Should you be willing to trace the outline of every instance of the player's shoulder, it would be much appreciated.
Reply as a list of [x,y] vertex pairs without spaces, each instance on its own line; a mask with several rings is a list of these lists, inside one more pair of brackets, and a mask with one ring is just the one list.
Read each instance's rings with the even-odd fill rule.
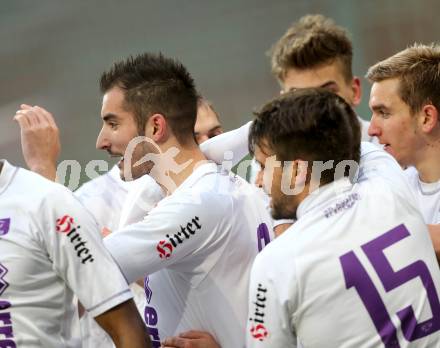
[[262,251],[258,253],[253,263],[252,270],[252,275],[258,279],[262,277],[265,279],[270,280],[275,284],[281,285],[289,283],[298,277],[297,266],[298,255],[296,246],[293,226],[292,226],[264,247]]
[[298,221],[297,221],[285,231],[280,235],[278,236],[267,245],[264,248],[258,255],[257,257],[260,261],[260,263],[263,259],[265,264],[266,260],[269,264],[277,264],[270,261],[271,260],[279,260],[277,261],[286,260],[294,260],[297,253],[297,249],[296,247],[297,243],[301,237],[298,229],[300,229],[302,224]]
[[[214,204],[218,204],[219,200],[226,204],[225,195],[230,197],[235,185],[235,179],[226,171],[222,170],[220,166],[210,162],[205,162],[198,165],[191,175],[169,196],[174,201],[189,202],[198,204],[202,201],[205,204],[209,205]],[[164,202],[168,201],[166,198]]]
[[393,186],[402,186],[408,185],[408,181],[405,177],[403,170],[395,159],[389,154],[382,149],[375,145],[367,142],[361,142],[361,155],[358,175],[357,180],[359,182],[367,180],[377,178],[388,181]]
[[56,212],[70,209],[76,200],[72,193],[69,189],[58,183],[53,182],[35,173],[23,168],[14,167],[15,173],[5,194],[11,194],[12,201],[12,206],[23,214],[28,218],[38,224],[45,224]]
[[17,171],[12,183],[14,186],[14,190],[19,190],[26,193],[29,198],[28,201],[35,201],[44,199],[48,198],[54,198],[57,194],[68,195],[72,195],[71,191],[62,185],[56,182],[51,181],[42,176],[38,174],[23,168],[16,167]]

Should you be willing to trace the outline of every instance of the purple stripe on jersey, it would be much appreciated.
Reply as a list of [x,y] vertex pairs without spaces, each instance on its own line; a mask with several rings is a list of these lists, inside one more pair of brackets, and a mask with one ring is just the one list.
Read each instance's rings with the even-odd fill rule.
[[5,235],[9,232],[10,222],[10,218],[3,218],[5,219],[0,219],[0,237],[1,235]]
[[259,253],[266,245],[270,243],[270,235],[269,230],[266,224],[264,223],[262,223],[258,226],[257,231],[258,249]]

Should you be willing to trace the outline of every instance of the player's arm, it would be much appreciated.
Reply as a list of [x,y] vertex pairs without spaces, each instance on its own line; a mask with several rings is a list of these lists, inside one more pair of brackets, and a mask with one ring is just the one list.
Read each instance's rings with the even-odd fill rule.
[[427,226],[430,234],[431,239],[433,244],[437,259],[440,265],[440,224],[434,224],[436,225],[431,224]]
[[[93,318],[99,318],[98,322],[102,323],[104,328],[114,340],[118,347],[150,347],[146,338],[146,329],[132,300],[133,296],[126,282],[117,265],[103,245],[101,237],[96,233],[97,225],[90,213],[85,209],[68,189],[58,184],[53,184],[53,188],[48,194],[40,209],[43,216],[44,224],[37,229],[42,233],[37,233],[35,237],[47,252],[55,272],[76,295],[83,306]],[[130,325],[129,337],[125,337],[127,334],[126,325]]]
[[97,316],[95,319],[100,326],[110,335],[117,348],[140,348],[151,347],[151,344],[147,329],[144,324],[134,303],[133,300],[128,300]]
[[[222,209],[222,202],[206,201],[194,199],[189,191],[187,198],[179,197],[178,201],[170,199],[166,202],[162,201],[158,206],[149,213],[143,221],[125,227],[112,233],[104,239],[105,246],[119,266],[127,281],[130,284],[140,278],[165,268],[182,268],[186,259],[194,256],[215,258],[220,256],[216,254],[209,255],[218,241],[218,236],[213,233],[216,222],[221,220],[224,209]],[[210,215],[205,214],[206,206],[211,207],[216,205],[217,209],[209,209]]]
[[249,152],[248,145],[248,140],[249,132],[252,120],[241,127],[228,132],[223,133],[204,142],[200,146],[201,150],[209,160],[211,160],[220,165],[225,159],[225,153],[229,151],[233,153],[232,162],[232,167],[236,166]]
[[221,348],[219,344],[215,340],[209,333],[201,331],[193,330],[179,334],[179,336],[166,338],[162,343],[162,348]]
[[[289,312],[288,304],[280,298],[277,287],[280,286],[271,271],[276,263],[276,260],[272,260],[264,250],[257,257],[252,268],[251,274],[250,287],[248,302],[248,322],[246,332],[246,348],[297,347],[297,340],[291,326],[291,316]],[[281,281],[281,286],[285,286],[286,278]]]
[[17,111],[14,120],[18,123],[20,127],[22,151],[26,163],[29,169],[47,178],[54,182],[56,178],[56,165],[61,149],[59,135],[59,131],[52,115],[47,111],[41,107],[22,104],[20,110]]

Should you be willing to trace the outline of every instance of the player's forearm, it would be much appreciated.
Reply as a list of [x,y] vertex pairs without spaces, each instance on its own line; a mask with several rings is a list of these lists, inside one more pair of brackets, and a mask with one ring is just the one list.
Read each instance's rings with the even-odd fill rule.
[[227,152],[232,152],[232,166],[236,165],[249,153],[248,146],[248,140],[249,130],[252,122],[248,122],[248,123],[237,129],[221,134],[206,141],[200,145],[200,148],[207,158],[219,164],[221,164],[225,159],[230,160],[228,156],[224,157]]
[[146,328],[133,301],[129,300],[96,317],[95,319],[102,328],[109,334],[117,348],[151,348],[151,342]]

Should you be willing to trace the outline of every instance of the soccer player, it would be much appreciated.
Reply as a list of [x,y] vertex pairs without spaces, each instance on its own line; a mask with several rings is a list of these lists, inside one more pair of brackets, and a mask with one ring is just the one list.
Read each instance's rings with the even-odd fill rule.
[[[275,44],[270,52],[272,72],[279,82],[282,88],[282,93],[294,89],[317,87],[325,88],[337,94],[343,98],[353,107],[357,106],[361,101],[361,88],[360,79],[352,74],[352,44],[345,29],[335,24],[332,20],[321,15],[306,15],[293,24]],[[368,135],[368,122],[358,117],[361,127],[362,141],[373,141],[372,137]]]
[[[353,107],[359,105],[361,98],[361,90],[360,79],[352,74],[352,44],[345,29],[338,26],[330,19],[320,15],[306,15],[292,25],[280,39],[276,42],[271,51],[271,65],[273,74],[279,82],[282,88],[282,93],[291,90],[313,87],[320,87],[325,88],[344,98]],[[233,151],[234,164],[239,162],[247,153],[247,136],[251,121],[244,126],[236,130],[223,135],[219,138],[210,140],[202,147],[209,158],[221,161],[225,150]],[[361,127],[361,141],[377,142],[377,139],[368,135],[369,122],[358,117]],[[290,226],[292,221],[286,220],[281,220],[275,223],[275,231],[277,235],[282,233]],[[256,173],[251,173],[251,177],[256,179]],[[255,165],[250,170],[255,172]]]
[[271,220],[253,188],[238,177],[222,171],[214,163],[207,163],[194,138],[194,128],[197,106],[197,95],[192,78],[181,64],[161,55],[143,54],[117,63],[101,77],[101,89],[104,94],[102,109],[103,126],[96,145],[113,156],[122,156],[119,165],[122,177],[135,179],[148,172],[167,192],[167,196],[140,222],[112,233],[104,240],[106,246],[119,265],[128,281],[132,282],[146,275],[145,282],[146,305],[144,315],[154,347],[159,347],[161,339],[191,329],[209,331],[223,347],[240,347],[244,345],[250,267],[257,253],[272,239]]
[[[239,347],[244,345],[244,330],[247,308],[248,275],[255,255],[270,239],[271,222],[264,209],[263,203],[258,200],[252,187],[239,178],[220,171],[214,163],[207,163],[193,136],[197,105],[197,95],[192,78],[180,63],[160,55],[144,54],[114,64],[101,78],[101,89],[104,94],[101,114],[104,123],[96,145],[114,155],[121,155],[120,167],[122,176],[136,178],[148,172],[169,194],[141,222],[110,234],[104,242],[130,283],[146,274],[145,289],[148,304],[145,309],[145,318],[154,346],[160,346],[160,339],[190,329],[202,329],[211,332],[223,347]],[[129,142],[140,134],[148,138],[133,149],[130,157]],[[178,154],[171,159],[168,155],[178,149]]]
[[[377,168],[361,173],[355,184],[344,168],[346,163],[357,163],[360,159],[359,125],[355,113],[341,97],[321,89],[295,91],[279,97],[265,105],[259,113],[251,128],[250,143],[256,158],[264,166],[271,157],[282,163],[273,170],[273,180],[264,182],[265,189],[271,194],[273,217],[298,218],[295,224],[265,248],[256,258],[251,275],[247,337],[247,347],[411,347],[436,347],[440,339],[440,276],[428,232],[400,166],[394,161],[389,161],[385,168],[389,175],[378,174]],[[318,176],[315,171],[316,164],[325,170]],[[285,191],[298,186],[302,188],[293,193]],[[282,177],[285,170],[291,171],[292,176]]]
[[[147,175],[143,176],[137,180],[128,182],[121,180],[119,172],[119,168],[115,165],[110,171],[86,183],[73,193],[86,209],[90,212],[97,222],[99,230],[96,231],[104,236],[121,227],[141,220],[163,196],[162,190],[152,178]],[[107,348],[114,347],[111,338],[96,322],[90,314],[86,312],[81,316],[80,321],[83,348]],[[145,304],[145,295],[142,282],[130,284],[130,288],[133,294],[133,299],[139,312],[143,315]],[[133,203],[133,196],[139,197],[139,195],[143,195]]]
[[198,103],[197,116],[194,131],[197,143],[200,144],[211,138],[212,138],[224,132],[220,123],[218,115],[214,109],[212,103],[202,97],[198,97]]
[[384,149],[396,158],[403,167],[409,167],[406,172],[426,223],[431,224],[440,224],[440,124],[439,120],[440,104],[440,45],[429,46],[416,44],[370,67],[366,77],[373,83],[370,98],[369,105],[372,111],[372,117],[369,132],[371,136],[377,136]]
[[13,166],[3,159],[0,164],[0,347],[82,347],[78,330],[78,312],[73,300],[74,292],[85,308],[111,336],[117,347],[150,347],[148,336],[145,328],[133,302],[131,293],[118,267],[104,247],[100,238],[95,235],[96,223],[89,214],[67,189],[60,185],[51,182],[34,173]]
[[440,261],[440,164],[438,160],[440,153],[440,124],[439,120],[440,100],[439,88],[440,84],[439,70],[440,56],[440,45],[434,45],[428,46],[416,44],[376,64],[368,70],[367,77],[373,83],[369,102],[372,113],[372,123],[369,129],[369,134],[377,137],[387,152],[393,155],[403,167],[409,167],[405,172],[408,178],[425,221],[428,225],[438,260]]

